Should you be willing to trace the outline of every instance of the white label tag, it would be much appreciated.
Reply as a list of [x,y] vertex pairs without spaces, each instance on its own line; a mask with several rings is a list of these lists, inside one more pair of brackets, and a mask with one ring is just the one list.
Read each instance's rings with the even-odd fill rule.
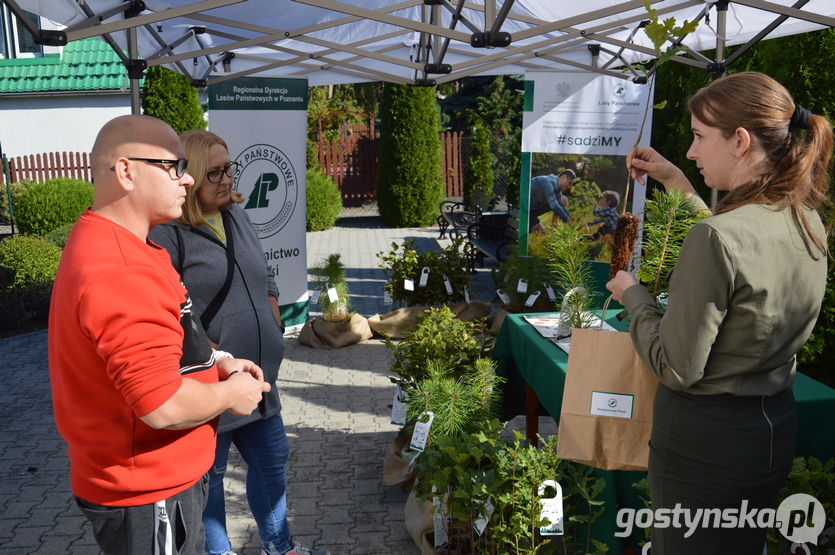
[[393,301],[390,290],[384,289],[384,304],[392,304]]
[[434,548],[437,550],[442,548],[448,545],[448,534],[447,525],[448,519],[447,515],[448,511],[446,504],[437,497],[433,498],[433,504],[435,507],[433,516],[434,532]]
[[545,288],[549,298],[552,302],[556,302],[556,296],[554,291],[552,287],[547,283],[543,284]]
[[497,293],[503,303],[508,306],[510,305],[511,301],[507,294],[505,292],[498,288]]
[[525,306],[530,307],[532,307],[540,295],[542,291],[537,291],[535,292],[529,296],[525,303]]
[[597,391],[592,391],[590,414],[595,415],[608,416],[622,418],[632,418],[634,395],[610,393]]
[[408,291],[414,291],[414,284],[413,280],[409,279],[405,279],[404,282],[404,289]]
[[338,293],[336,289],[337,288],[331,287],[327,290],[328,297],[330,302],[332,303],[336,303],[340,300],[339,299]]
[[492,515],[494,511],[494,507],[492,504],[492,499],[489,495],[484,506],[485,512],[481,514],[479,519],[475,521],[473,526],[478,535],[481,536],[486,528]]
[[314,290],[311,295],[310,300],[311,304],[318,304],[321,293],[321,291],[319,290]]
[[528,289],[528,284],[526,279],[522,278],[518,280],[517,288],[517,292],[522,293],[526,293]]
[[449,276],[444,275],[443,278],[444,284],[448,295],[452,295],[453,293],[453,289],[450,281],[448,277]]
[[540,535],[562,535],[564,532],[562,491],[560,484],[553,480],[546,480],[539,486],[539,495],[541,496],[545,493],[546,487],[551,486],[556,490],[556,495],[552,498],[541,498],[541,509],[540,518],[547,520],[549,524],[540,528]]
[[[410,444],[410,448],[422,452],[425,448],[428,438],[429,431],[434,417],[433,412],[427,411],[420,415],[414,427],[413,435]],[[426,422],[419,421],[425,416],[429,416],[429,420]]]
[[408,395],[402,391],[398,383],[396,387],[392,405],[391,424],[394,425],[405,426],[406,422],[407,408],[408,406],[406,402],[408,399]]
[[428,267],[424,267],[421,272],[419,284],[419,287],[424,287],[427,285],[429,273],[430,273],[430,269]]
[[465,302],[468,304],[470,304],[470,298],[469,294],[468,289],[467,287],[464,287],[464,292]]

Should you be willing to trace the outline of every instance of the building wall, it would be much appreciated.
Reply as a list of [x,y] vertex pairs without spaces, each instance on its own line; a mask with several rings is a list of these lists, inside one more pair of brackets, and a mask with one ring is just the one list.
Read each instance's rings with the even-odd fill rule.
[[126,93],[118,95],[50,96],[37,96],[10,98],[0,96],[0,146],[7,157],[12,157],[58,151],[79,152],[90,152],[98,132],[105,123],[117,116],[130,114],[130,96]]

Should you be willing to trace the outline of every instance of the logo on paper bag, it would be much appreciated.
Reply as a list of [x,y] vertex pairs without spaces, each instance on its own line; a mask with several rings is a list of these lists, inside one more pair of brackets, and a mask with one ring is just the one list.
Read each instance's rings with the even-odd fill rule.
[[287,156],[279,149],[271,145],[255,144],[244,149],[235,161],[240,164],[240,170],[235,176],[235,189],[245,197],[244,207],[255,227],[260,240],[276,234],[284,228],[293,214],[298,201],[298,183],[295,169]]

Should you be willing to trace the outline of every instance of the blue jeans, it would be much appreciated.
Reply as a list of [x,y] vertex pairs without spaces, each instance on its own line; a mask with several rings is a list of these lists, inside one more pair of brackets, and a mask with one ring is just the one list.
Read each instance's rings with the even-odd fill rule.
[[233,442],[248,466],[246,482],[247,499],[264,546],[268,553],[285,553],[293,547],[292,538],[287,524],[285,467],[289,452],[289,444],[286,436],[282,418],[280,414],[267,419],[250,423],[229,432],[218,434],[215,460],[209,472],[210,479],[208,501],[202,518],[206,533],[206,552],[212,555],[222,554],[233,549],[227,536],[223,482],[230,446]]

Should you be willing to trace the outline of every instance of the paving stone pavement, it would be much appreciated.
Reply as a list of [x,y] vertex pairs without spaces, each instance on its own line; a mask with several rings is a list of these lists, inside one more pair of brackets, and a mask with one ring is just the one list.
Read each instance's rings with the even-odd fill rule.
[[[288,507],[291,532],[304,544],[328,549],[334,555],[420,555],[405,529],[403,513],[406,494],[397,487],[382,486],[382,462],[386,446],[394,439],[397,429],[389,423],[392,388],[389,379],[390,352],[378,338],[337,350],[317,350],[300,344],[288,336],[286,353],[277,384],[282,395],[283,415],[292,448],[288,468]],[[45,554],[95,555],[99,553],[87,522],[75,506],[69,486],[66,446],[56,430],[52,414],[46,350],[46,331],[0,340],[0,477],[0,555]],[[307,234],[308,265],[313,265],[328,254],[339,251],[346,266],[354,309],[365,317],[391,310],[383,304],[383,277],[376,254],[407,238],[416,238],[419,248],[439,248],[437,228],[391,230],[375,219],[343,220],[332,230]],[[228,526],[233,545],[240,555],[259,555],[261,543],[245,499],[245,465],[233,450],[226,479]],[[470,290],[473,300],[493,301],[488,269],[479,271]]]

